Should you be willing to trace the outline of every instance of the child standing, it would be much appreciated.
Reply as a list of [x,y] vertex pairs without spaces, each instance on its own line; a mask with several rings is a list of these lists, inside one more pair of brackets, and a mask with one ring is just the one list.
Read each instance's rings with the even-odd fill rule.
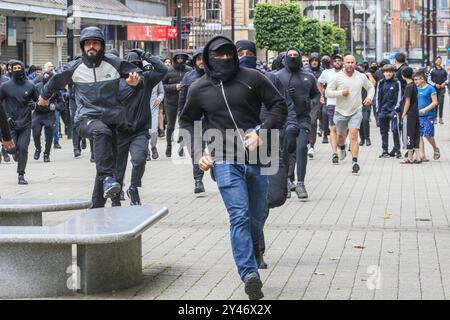
[[[377,87],[376,100],[376,107],[380,125],[380,131],[382,138],[382,147],[383,151],[379,158],[395,157],[401,158],[399,133],[398,116],[401,110],[400,108],[402,93],[400,81],[396,80],[394,76],[395,69],[393,65],[387,64],[383,68],[383,74],[385,78],[380,81]],[[394,147],[390,153],[388,151],[388,137],[390,128],[393,133]]]
[[[402,76],[406,83],[405,92],[403,96],[404,106],[402,114],[403,126],[403,135],[404,147],[408,150],[407,157],[402,163],[404,164],[421,163],[418,152],[420,137],[419,117],[418,100],[418,90],[413,80],[413,68],[407,67],[402,70]],[[415,160],[413,160],[413,155],[415,152]]]
[[419,71],[414,74],[414,81],[418,88],[418,99],[419,119],[420,133],[419,156],[421,160],[425,162],[430,160],[426,159],[423,136],[427,139],[433,148],[434,152],[433,158],[437,161],[440,157],[440,151],[436,144],[434,137],[434,131],[435,113],[433,109],[438,105],[438,100],[435,88],[428,84],[425,79],[425,74],[423,71]]

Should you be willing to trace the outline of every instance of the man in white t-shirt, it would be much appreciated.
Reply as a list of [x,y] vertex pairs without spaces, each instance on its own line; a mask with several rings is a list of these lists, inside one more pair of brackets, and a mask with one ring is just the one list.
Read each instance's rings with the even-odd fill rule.
[[332,98],[325,99],[325,86],[330,83],[333,78],[336,74],[342,70],[343,64],[343,58],[339,55],[333,55],[333,68],[331,69],[324,70],[318,80],[317,86],[321,94],[320,102],[327,105],[324,110],[328,119],[328,123],[330,130],[330,136],[332,151],[332,160],[333,164],[338,164],[339,160],[337,152],[337,137],[336,126],[333,120],[335,109],[336,99]]
[[[349,55],[344,58],[344,66],[343,70],[335,75],[328,85],[326,91],[326,97],[331,98],[336,98],[336,103],[334,119],[338,136],[338,143],[340,155],[340,160],[344,160],[346,156],[346,149],[345,142],[348,129],[351,146],[352,160],[352,170],[353,174],[358,174],[360,169],[358,162],[358,155],[359,151],[358,136],[359,129],[363,118],[362,111],[362,105],[371,105],[375,92],[374,87],[365,74],[355,71],[356,65],[356,61],[354,56]],[[362,102],[362,91],[363,87],[367,92],[367,98]]]

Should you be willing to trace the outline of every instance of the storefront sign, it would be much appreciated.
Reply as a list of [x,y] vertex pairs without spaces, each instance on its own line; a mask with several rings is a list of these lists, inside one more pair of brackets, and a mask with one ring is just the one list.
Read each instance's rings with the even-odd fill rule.
[[177,28],[169,26],[154,26],[132,25],[128,25],[127,28],[127,40],[132,41],[165,41],[171,39],[177,39]]

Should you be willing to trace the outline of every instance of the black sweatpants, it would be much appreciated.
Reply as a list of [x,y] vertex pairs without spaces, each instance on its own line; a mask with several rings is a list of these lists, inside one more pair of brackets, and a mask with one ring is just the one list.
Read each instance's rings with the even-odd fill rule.
[[118,141],[118,152],[116,170],[116,176],[117,180],[123,188],[123,183],[128,161],[128,155],[130,152],[132,167],[131,181],[130,186],[137,187],[142,187],[142,180],[145,170],[146,160],[148,153],[148,145],[150,137],[147,129],[136,133],[130,133],[118,131],[117,139]]
[[361,141],[363,141],[363,143],[366,139],[370,139],[370,118],[372,106],[363,106],[362,112],[363,114],[363,119],[361,123],[360,130],[359,132]]
[[96,175],[92,197],[93,208],[105,207],[104,206],[107,200],[103,198],[103,180],[109,176],[114,176],[117,156],[117,135],[115,126],[111,125],[107,125],[100,120],[94,119],[96,120],[82,120],[77,126],[77,133],[83,138],[92,139],[95,152]]
[[177,118],[178,106],[165,103],[164,107],[165,109],[165,114],[167,121],[166,133],[166,137],[167,145],[172,145],[172,136],[175,129],[175,126]]
[[12,129],[11,134],[12,138],[16,145],[17,149],[18,160],[17,173],[24,176],[28,158],[28,148],[30,143],[31,135],[31,127],[23,129]]
[[305,181],[307,162],[307,158],[309,136],[311,129],[311,121],[309,117],[305,117],[297,120],[299,127],[299,134],[297,138],[297,142],[296,149],[295,153],[290,154],[288,175],[290,179],[294,178],[295,164],[297,167],[297,182],[303,182]]
[[32,120],[32,131],[35,148],[40,151],[42,150],[41,142],[41,138],[42,128],[44,128],[45,142],[45,147],[44,154],[50,155],[53,139],[53,135],[55,122],[55,118],[54,113],[50,113],[45,115],[38,115],[35,113]]
[[420,135],[419,117],[407,115],[403,120],[403,139],[404,147],[408,150],[419,149]]
[[435,115],[439,116],[440,119],[443,119],[443,115],[445,96],[445,89],[440,89],[442,90],[437,90],[438,103],[438,107],[437,114]]

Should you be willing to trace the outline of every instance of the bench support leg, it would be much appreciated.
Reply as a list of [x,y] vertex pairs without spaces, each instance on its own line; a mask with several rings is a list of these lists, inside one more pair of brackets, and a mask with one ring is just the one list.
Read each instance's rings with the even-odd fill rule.
[[123,242],[108,244],[99,244],[77,245],[77,263],[80,268],[81,276],[81,288],[80,292],[84,294],[91,294],[103,292],[108,292],[125,289],[139,284],[142,280],[142,246],[141,235],[138,238]]
[[0,298],[28,298],[66,296],[74,293],[69,286],[71,276],[70,272],[72,264],[72,249],[71,245],[59,244],[11,244],[5,243],[0,245]]
[[4,213],[0,212],[0,226],[42,226],[42,213]]

